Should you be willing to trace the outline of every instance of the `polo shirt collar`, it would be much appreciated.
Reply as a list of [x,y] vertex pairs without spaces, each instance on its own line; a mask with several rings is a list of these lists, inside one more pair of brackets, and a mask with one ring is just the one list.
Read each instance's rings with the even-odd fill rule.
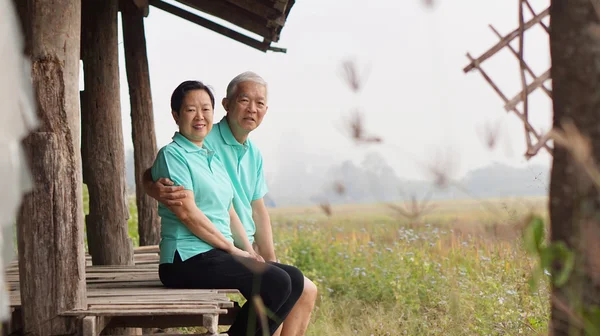
[[226,144],[232,146],[242,146],[246,147],[247,145],[247,141],[243,144],[240,144],[234,136],[230,128],[227,120],[224,116],[218,124],[219,130],[220,130],[220,134]]
[[180,132],[175,132],[175,133],[172,138],[173,141],[178,145],[183,148],[186,152],[190,153],[195,152],[202,152],[208,155],[212,155],[214,152],[206,148],[203,143],[202,148],[193,143],[182,135]]

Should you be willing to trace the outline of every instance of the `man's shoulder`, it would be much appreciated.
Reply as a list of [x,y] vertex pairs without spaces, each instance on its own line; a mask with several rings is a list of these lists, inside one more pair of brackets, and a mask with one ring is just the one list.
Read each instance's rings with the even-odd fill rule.
[[214,124],[212,129],[205,138],[204,141],[205,146],[209,147],[210,149],[214,150],[214,148],[219,146],[224,143],[224,142],[221,136],[220,131],[217,122],[217,124]]
[[253,143],[251,139],[247,139],[247,143],[248,151],[252,156],[253,157],[262,160],[262,155],[260,150],[256,144]]

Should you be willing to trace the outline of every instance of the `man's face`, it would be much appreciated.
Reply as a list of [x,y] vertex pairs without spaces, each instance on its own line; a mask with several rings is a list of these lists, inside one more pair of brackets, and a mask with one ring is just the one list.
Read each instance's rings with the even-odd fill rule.
[[208,134],[212,128],[213,114],[214,113],[209,94],[204,90],[194,90],[187,93],[184,98],[179,113],[172,112],[173,117],[178,124],[180,133],[192,142],[200,146],[201,146],[204,139]]
[[238,84],[234,97],[230,100],[226,98],[223,101],[223,105],[228,115],[228,119],[230,123],[230,127],[234,127],[238,131],[242,131],[248,133],[257,128],[261,123],[268,109],[267,102],[267,94],[266,87],[258,83],[247,81]]

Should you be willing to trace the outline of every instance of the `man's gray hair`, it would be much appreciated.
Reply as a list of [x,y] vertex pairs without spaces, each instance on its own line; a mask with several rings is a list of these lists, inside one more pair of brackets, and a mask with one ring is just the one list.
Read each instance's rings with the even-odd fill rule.
[[262,77],[255,73],[251,71],[247,71],[238,75],[230,81],[227,87],[226,98],[229,99],[233,99],[237,89],[238,84],[244,82],[250,81],[262,85],[267,91],[267,83]]

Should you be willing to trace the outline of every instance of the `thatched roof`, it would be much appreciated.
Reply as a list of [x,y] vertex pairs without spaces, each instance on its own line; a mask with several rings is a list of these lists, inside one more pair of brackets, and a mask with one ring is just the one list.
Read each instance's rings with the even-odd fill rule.
[[[209,29],[264,52],[269,51],[285,52],[285,49],[271,46],[271,43],[279,41],[280,34],[295,0],[175,0],[185,6],[176,6],[161,0],[150,0],[148,4]],[[187,6],[221,19],[263,37],[262,42],[248,35],[243,34],[188,11]]]

